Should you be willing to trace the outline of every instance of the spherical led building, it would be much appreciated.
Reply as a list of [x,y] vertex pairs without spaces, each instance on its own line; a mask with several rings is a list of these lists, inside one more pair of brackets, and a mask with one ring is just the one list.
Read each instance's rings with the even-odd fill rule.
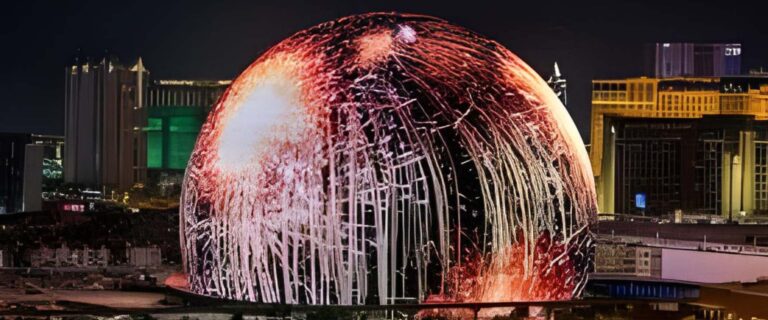
[[270,49],[240,74],[212,111],[202,129],[186,171],[180,213],[183,262],[191,291],[204,295],[266,303],[341,304],[383,304],[438,301],[446,302],[544,300],[571,299],[583,288],[591,262],[592,248],[589,227],[596,219],[596,199],[589,162],[582,141],[565,108],[542,79],[520,59],[499,44],[467,30],[428,16],[375,13],[342,18],[299,32]]

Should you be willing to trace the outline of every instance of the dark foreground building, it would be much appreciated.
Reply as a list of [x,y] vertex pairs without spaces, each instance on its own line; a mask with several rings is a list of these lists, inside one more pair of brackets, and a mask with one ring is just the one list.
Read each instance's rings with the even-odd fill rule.
[[16,212],[22,209],[23,196],[22,192],[23,186],[23,177],[24,153],[26,144],[29,143],[29,135],[12,133],[4,133],[0,135],[0,213]]
[[41,209],[43,192],[49,191],[61,184],[62,180],[62,159],[63,137],[17,133],[0,133],[0,214],[24,211],[35,211]]

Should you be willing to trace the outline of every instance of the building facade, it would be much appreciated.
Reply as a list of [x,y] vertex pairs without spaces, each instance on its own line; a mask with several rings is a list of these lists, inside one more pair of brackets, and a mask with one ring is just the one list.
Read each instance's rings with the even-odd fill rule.
[[110,265],[110,250],[103,246],[100,248],[90,248],[86,246],[79,248],[69,248],[66,244],[62,244],[60,248],[52,248],[44,247],[37,249],[30,249],[28,253],[31,267],[39,268],[40,267],[95,267],[93,266],[104,267]]
[[591,142],[590,156],[597,187],[600,212],[646,215],[660,215],[671,214],[677,210],[698,214],[719,214],[730,219],[741,219],[768,213],[768,77],[740,77],[683,78],[634,78],[619,80],[593,80]]
[[206,118],[208,113],[229,85],[230,81],[155,80],[148,91],[147,109],[148,113],[147,125],[145,129],[147,136],[147,168],[154,169],[184,170],[186,166],[203,122]]
[[146,179],[146,148],[142,128],[146,125],[145,104],[145,96],[148,72],[144,67],[140,57],[136,64],[130,67],[121,64],[115,56],[107,56],[97,62],[85,61],[77,61],[65,68],[65,182],[81,184],[99,190],[126,190]]
[[702,283],[726,283],[731,282],[754,283],[768,276],[768,247],[738,246],[719,243],[680,241],[662,238],[614,237],[598,237],[595,249],[595,278],[612,279],[651,278],[673,281],[680,281]]
[[64,137],[58,136],[36,135],[31,135],[31,142],[26,145],[25,154],[24,176],[23,187],[24,211],[38,211],[43,209],[43,200],[49,200],[55,197],[56,192],[63,183],[63,149]]
[[18,133],[2,133],[0,137],[0,213],[8,213],[24,211],[40,211],[44,192],[49,192],[62,183],[62,159],[63,137]]
[[132,266],[139,267],[158,267],[162,265],[162,255],[161,248],[154,246],[149,247],[131,247],[126,249],[126,253],[128,257],[128,264]]
[[625,276],[661,278],[661,249],[653,247],[630,245],[619,242],[598,242],[595,248],[595,273]]
[[23,210],[23,187],[25,150],[26,146],[30,141],[30,135],[26,134],[10,133],[2,133],[0,136],[0,214],[21,211]]
[[651,77],[662,78],[691,76],[696,77],[717,77],[737,75],[741,74],[741,44],[735,43],[655,43],[646,48],[646,75]]
[[154,80],[149,88],[147,96],[147,125],[144,129],[146,136],[146,160],[149,184],[160,188],[153,193],[160,196],[178,196],[184,172],[202,125],[211,109],[232,82],[228,80]]

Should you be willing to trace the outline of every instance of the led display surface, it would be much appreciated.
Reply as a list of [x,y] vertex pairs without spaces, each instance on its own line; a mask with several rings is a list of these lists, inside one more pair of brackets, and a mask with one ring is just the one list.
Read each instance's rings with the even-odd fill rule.
[[498,43],[433,17],[376,13],[343,18],[299,32],[265,52],[236,79],[211,112],[200,133],[186,171],[181,204],[181,238],[184,265],[191,291],[204,295],[266,303],[345,304],[543,300],[570,299],[581,292],[593,251],[588,226],[596,220],[596,203],[592,175],[583,142],[564,107],[542,79],[520,59]]

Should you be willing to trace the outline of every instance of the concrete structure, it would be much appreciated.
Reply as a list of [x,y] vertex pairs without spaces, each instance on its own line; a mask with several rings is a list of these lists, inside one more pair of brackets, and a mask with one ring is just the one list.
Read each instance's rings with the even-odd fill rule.
[[[591,141],[590,156],[598,193],[599,212],[658,215],[671,214],[679,208],[687,213],[719,214],[729,219],[749,219],[768,212],[768,113],[768,77],[752,76],[748,77],[698,78],[633,78],[618,80],[593,80]],[[641,193],[646,207],[639,208],[636,198]]]
[[0,246],[0,268],[7,268],[12,267],[14,266],[13,261],[13,254],[9,247],[5,246]]
[[66,139],[65,162],[65,180],[102,190],[127,190],[136,183],[142,182],[146,179],[145,141],[141,130],[145,125],[146,116],[144,106],[148,72],[139,58],[137,63],[131,67],[123,66],[115,56],[106,56],[97,62],[85,61],[78,61],[65,68],[65,133]]
[[741,44],[735,43],[656,43],[648,46],[646,54],[646,76],[663,78],[687,76],[704,77],[715,77],[741,75]]
[[0,214],[22,211],[23,203],[23,173],[25,145],[30,142],[29,135],[25,134],[8,133],[0,134]]
[[41,209],[42,191],[48,191],[61,183],[61,170],[63,137],[18,133],[0,134],[0,213],[8,213],[24,211],[36,211]]
[[768,247],[768,226],[764,225],[706,224],[667,224],[612,221],[600,221],[594,231],[603,237],[637,237],[647,239],[654,239],[695,242],[701,243],[705,242],[744,246]]
[[53,249],[46,247],[30,250],[29,254],[31,267],[48,267],[75,266],[79,267],[100,266],[108,266],[110,262],[110,250],[103,246],[97,249],[90,248],[86,246],[82,248],[71,249],[65,244],[60,247]]
[[605,242],[597,244],[595,252],[595,273],[640,277],[648,277],[661,278],[661,249],[642,246],[628,245],[621,243],[608,243]]
[[42,208],[42,195],[43,173],[43,159],[45,147],[43,145],[33,144],[27,144],[25,151],[25,158],[23,192],[23,211],[40,211]]
[[671,280],[701,283],[753,282],[768,278],[768,247],[760,247],[741,245],[732,245],[720,243],[687,241],[658,238],[647,238],[627,236],[602,237],[596,246],[595,263],[595,276],[605,276],[603,275]]
[[[600,221],[595,231],[597,235],[597,243],[595,257],[595,276],[635,277],[706,283],[741,282],[755,282],[762,278],[768,277],[768,226],[763,225],[707,224],[667,224],[609,221]],[[644,266],[650,265],[650,274]]]
[[160,247],[131,247],[127,249],[128,259],[129,265],[139,267],[157,267],[162,265],[162,255]]

